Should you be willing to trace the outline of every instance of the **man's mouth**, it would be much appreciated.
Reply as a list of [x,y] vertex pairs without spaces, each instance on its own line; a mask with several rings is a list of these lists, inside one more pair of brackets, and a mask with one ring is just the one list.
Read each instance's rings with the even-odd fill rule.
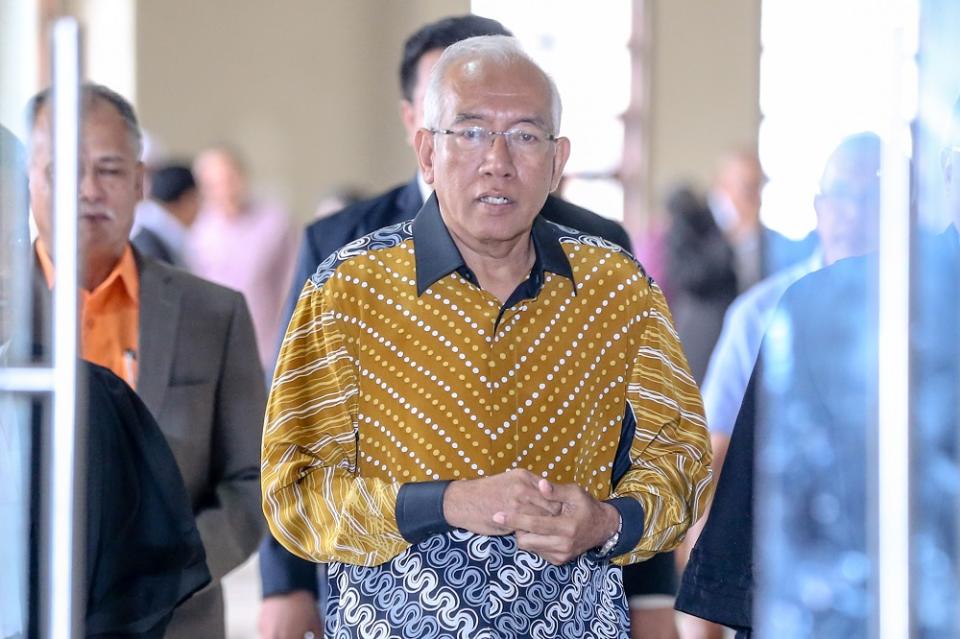
[[482,203],[499,206],[504,205],[510,204],[514,201],[508,197],[500,195],[485,195],[478,198]]
[[82,211],[80,214],[80,218],[92,221],[111,221],[115,219],[115,217],[110,211]]

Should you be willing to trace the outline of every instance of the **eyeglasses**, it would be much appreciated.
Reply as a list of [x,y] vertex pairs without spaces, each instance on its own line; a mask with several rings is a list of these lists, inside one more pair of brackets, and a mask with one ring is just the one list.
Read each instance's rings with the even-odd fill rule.
[[431,133],[450,136],[458,148],[467,153],[476,153],[493,145],[495,136],[502,136],[511,152],[526,155],[535,155],[544,149],[548,143],[556,141],[558,137],[530,128],[524,128],[516,127],[506,131],[495,131],[482,127],[474,126],[462,129],[429,129]]

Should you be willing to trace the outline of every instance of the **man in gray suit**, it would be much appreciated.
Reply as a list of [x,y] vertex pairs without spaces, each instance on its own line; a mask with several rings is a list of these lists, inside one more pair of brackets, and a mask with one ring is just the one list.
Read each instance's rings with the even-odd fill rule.
[[[133,109],[123,97],[100,85],[83,85],[82,98],[78,231],[81,268],[80,323],[82,356],[112,370],[136,389],[158,422],[174,454],[188,491],[214,583],[178,608],[165,636],[188,639],[224,637],[224,622],[220,579],[252,553],[263,532],[259,484],[259,450],[265,391],[250,317],[243,296],[137,253],[128,242],[135,204],[142,196],[141,134]],[[47,92],[33,99],[30,110],[32,124],[29,170],[30,200],[38,230],[36,290],[46,295],[54,277],[51,235],[52,172],[51,113]]]

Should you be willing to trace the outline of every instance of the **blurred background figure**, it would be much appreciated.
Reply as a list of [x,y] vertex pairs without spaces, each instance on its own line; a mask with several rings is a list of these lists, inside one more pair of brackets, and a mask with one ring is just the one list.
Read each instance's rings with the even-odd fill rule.
[[730,436],[760,346],[760,342],[780,298],[790,285],[808,273],[847,257],[861,255],[876,250],[879,207],[881,140],[875,133],[861,133],[843,139],[827,160],[820,182],[820,190],[814,201],[817,223],[815,233],[821,247],[809,258],[763,280],[738,297],[727,311],[721,335],[711,356],[702,388],[706,412],[714,449],[715,478],[719,477]]
[[698,384],[702,382],[709,357],[721,329],[723,314],[738,292],[735,253],[706,205],[689,187],[680,187],[668,196],[666,206],[669,216],[669,225],[665,233],[666,251],[665,268],[671,294],[669,301],[680,340],[684,347],[692,373]]
[[297,229],[286,212],[278,206],[258,201],[250,195],[247,172],[237,153],[225,147],[214,147],[200,153],[193,166],[201,197],[201,211],[190,233],[187,244],[186,260],[190,270],[199,276],[242,292],[250,308],[256,334],[261,362],[269,370],[278,339],[285,326],[281,326],[282,308],[285,294],[284,283],[290,281],[295,263],[297,244]]
[[[25,428],[14,419],[16,409],[13,396],[0,394],[0,484],[0,565],[5,566],[0,578],[0,637],[17,637],[26,631],[26,621],[28,524],[27,519],[29,493],[25,487],[28,482],[29,438]],[[26,224],[27,210],[24,195],[25,176],[23,147],[14,135],[4,127],[0,126],[0,239],[2,250],[0,254],[0,363],[6,363],[13,333],[13,308],[10,302],[15,284],[15,255],[21,262],[26,252],[16,250],[16,244],[27,241]]]
[[764,182],[764,175],[757,157],[752,151],[740,150],[728,154],[720,159],[712,187],[707,198],[710,213],[733,251],[734,265],[739,290],[744,290],[759,280],[763,269],[763,229],[760,223],[761,192]]
[[[818,218],[816,232],[821,248],[808,258],[763,280],[735,299],[726,313],[721,334],[711,356],[702,388],[704,402],[714,455],[713,463],[715,482],[719,478],[732,433],[760,348],[761,341],[779,301],[788,287],[807,274],[844,258],[865,254],[876,249],[880,183],[881,139],[874,133],[860,133],[844,139],[828,158],[820,182],[820,188],[813,204]],[[701,619],[690,617],[683,622],[688,631],[685,637],[721,637],[721,628]],[[689,553],[705,523],[705,517],[690,533],[678,555]]]
[[816,237],[812,234],[799,241],[793,241],[762,224],[760,214],[762,192],[766,179],[756,153],[751,150],[738,150],[725,155],[719,160],[713,184],[707,198],[708,206],[713,217],[733,251],[738,290],[742,292],[767,275],[776,272],[809,256],[816,247]]
[[321,219],[346,208],[351,205],[366,199],[368,196],[364,191],[358,188],[349,186],[345,186],[333,189],[321,196],[314,210],[313,216],[314,220]]
[[[184,251],[189,229],[197,218],[200,204],[197,186],[190,167],[182,164],[172,164],[158,167],[151,173],[149,199],[139,203],[136,212],[136,228],[133,232],[132,243],[142,253],[178,267],[186,267]],[[149,201],[150,206],[142,206]]]
[[[656,257],[665,253],[662,267],[665,288],[692,371],[698,382],[703,381],[708,361],[720,332],[725,311],[737,294],[744,291],[764,277],[809,257],[817,247],[814,233],[799,241],[794,241],[763,225],[760,220],[761,195],[765,178],[756,153],[750,150],[738,150],[725,155],[719,160],[711,189],[703,200],[691,186],[679,186],[665,199],[668,217],[666,230],[646,238],[644,253]],[[661,250],[649,245],[659,237],[665,246]]]

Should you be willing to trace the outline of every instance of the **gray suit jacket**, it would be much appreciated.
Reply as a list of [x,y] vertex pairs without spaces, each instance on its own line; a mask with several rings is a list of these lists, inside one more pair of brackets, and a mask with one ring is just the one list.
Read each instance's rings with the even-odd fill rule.
[[242,295],[137,253],[140,281],[139,377],[136,390],[159,423],[179,465],[191,502],[214,582],[178,608],[165,636],[180,639],[224,637],[223,603],[219,579],[250,556],[263,534],[259,473],[260,443],[266,396],[251,319]]
[[[140,318],[137,393],[155,417],[173,453],[180,470],[204,548],[212,582],[177,608],[164,636],[169,639],[222,639],[225,635],[221,578],[251,555],[265,531],[259,480],[260,445],[266,394],[251,319],[242,295],[134,251],[140,277]],[[34,349],[39,357],[43,344],[49,344],[49,292],[39,266],[33,273]]]

